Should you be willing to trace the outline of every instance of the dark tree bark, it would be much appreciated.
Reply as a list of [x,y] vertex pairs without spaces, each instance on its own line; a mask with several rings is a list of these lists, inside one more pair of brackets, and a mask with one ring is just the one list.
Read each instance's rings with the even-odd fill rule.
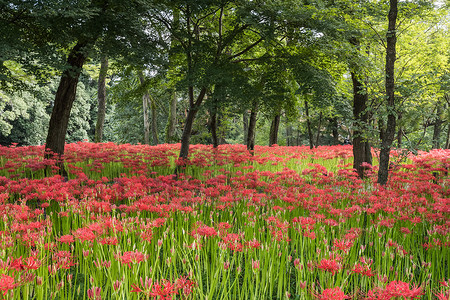
[[316,140],[315,147],[318,147],[319,143],[320,134],[321,130],[322,114],[322,112],[320,112],[319,117],[319,119],[317,131]]
[[332,129],[333,143],[335,145],[339,145],[339,141],[338,124],[338,119],[337,117],[333,117],[330,121]]
[[274,146],[272,145],[278,144],[278,135],[280,120],[280,114],[276,114],[271,123],[269,141],[269,146]]
[[85,50],[87,43],[83,42],[78,42],[70,52],[67,61],[69,68],[63,72],[56,94],[53,108],[49,124],[48,134],[46,140],[46,158],[52,158],[55,154],[58,161],[57,164],[60,169],[60,173],[67,178],[67,174],[62,160],[64,152],[65,140],[71,109],[76,96],[76,90],[80,74],[87,57]]
[[157,107],[155,99],[149,94],[150,103],[151,107],[151,111],[152,119],[151,124],[152,140],[152,144],[154,145],[158,145],[159,143],[158,135],[157,118]]
[[150,137],[150,126],[148,114],[148,104],[150,100],[149,99],[149,95],[150,94],[146,93],[142,96],[143,107],[143,111],[144,139],[144,144],[150,145],[149,135]]
[[226,128],[224,128],[223,122],[224,114],[218,113],[217,116],[217,126],[218,144],[220,145],[227,144],[225,136]]
[[194,94],[193,87],[189,87],[189,111],[188,111],[183,131],[181,139],[181,144],[180,153],[179,157],[183,159],[187,159],[189,151],[191,132],[192,134],[192,128],[195,117],[200,107],[200,106],[204,99],[206,92],[206,88],[202,88],[197,98],[194,103]]
[[286,124],[286,130],[287,142],[287,146],[293,146],[294,142],[293,144],[293,136],[292,138],[293,133],[293,129],[291,125]]
[[[175,131],[177,122],[177,96],[175,87],[173,87],[169,108],[169,113],[167,123],[165,129],[165,143],[173,143],[178,141],[175,135]],[[172,11],[173,16],[173,20],[172,27],[174,28],[178,28],[180,24],[180,12],[177,8]],[[169,66],[171,67],[175,64],[175,60],[173,55],[169,55]],[[172,49],[178,44],[176,38],[172,38],[170,48]]]
[[402,114],[400,112],[398,115],[397,137],[397,147],[400,148],[401,148],[402,144],[402,141],[403,129],[400,122],[402,118]]
[[211,118],[210,123],[212,139],[213,144],[213,148],[218,148],[219,142],[217,131],[217,115],[215,111],[215,109],[212,109],[210,113]]
[[177,96],[175,90],[172,91],[172,92],[170,104],[169,108],[169,112],[168,121],[165,130],[165,143],[172,143],[176,141],[175,132],[175,128],[177,120],[176,119],[177,100]]
[[309,145],[310,149],[313,149],[314,145],[313,140],[313,136],[311,128],[309,113],[308,101],[307,103],[306,99],[304,102],[305,106],[306,120],[307,124],[307,128],[309,141]]
[[99,74],[98,85],[98,96],[97,94],[98,102],[98,109],[96,126],[95,131],[95,142],[98,143],[102,142],[103,130],[106,112],[106,79],[108,68],[108,61],[107,57],[102,57],[101,61],[101,65]]
[[[211,116],[210,124],[210,128],[212,139],[213,144],[213,148],[218,148],[219,145],[224,144],[226,143],[224,135],[224,131],[222,127],[223,123],[222,121],[223,117],[223,114],[217,112],[220,104],[220,99],[216,98],[217,94],[212,99],[210,111],[210,118]],[[221,89],[221,85],[216,85],[216,91],[220,91],[218,90]]]
[[248,128],[249,122],[248,117],[248,113],[246,110],[243,114],[243,126],[244,136],[244,140],[243,144],[247,144],[248,136]]
[[363,138],[363,131],[368,122],[368,114],[367,109],[368,95],[365,86],[353,72],[351,74],[353,86],[353,114],[356,125],[353,134],[353,139],[352,143],[353,147],[353,155],[354,159],[353,168],[357,171],[359,178],[364,178],[364,173],[365,167],[361,166],[365,162],[372,165],[371,148],[369,142]]
[[[149,137],[150,135],[150,125],[148,115],[148,105],[150,102],[150,97],[148,92],[147,91],[143,94],[142,99],[143,107],[144,137],[144,144],[149,145],[150,143]],[[141,73],[139,76],[140,81],[141,85],[145,85],[145,79],[143,74]]]
[[248,132],[247,137],[248,135],[247,144],[247,150],[251,152],[253,154],[255,143],[255,136],[256,122],[258,110],[258,105],[257,101],[254,101],[253,104],[250,115],[250,118],[248,128]]
[[390,8],[388,16],[389,25],[388,26],[388,30],[386,36],[386,62],[385,69],[386,77],[385,81],[387,114],[387,124],[385,129],[381,127],[381,137],[382,135],[380,154],[380,162],[377,182],[382,185],[386,184],[388,180],[389,170],[389,157],[392,144],[395,134],[396,125],[395,102],[394,91],[395,93],[394,69],[396,57],[396,23],[398,10],[397,6],[398,4],[398,0],[390,0]]

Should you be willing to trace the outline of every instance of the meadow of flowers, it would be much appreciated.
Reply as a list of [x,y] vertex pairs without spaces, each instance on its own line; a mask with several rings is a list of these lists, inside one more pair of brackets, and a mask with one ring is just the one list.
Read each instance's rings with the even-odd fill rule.
[[367,168],[367,179],[361,181],[352,169],[352,146],[319,147],[313,150],[303,147],[257,147],[252,157],[242,145],[227,145],[214,149],[209,146],[192,146],[189,161],[176,178],[173,174],[176,166],[184,163],[177,160],[179,145],[161,145],[157,146],[78,143],[67,145],[65,158],[68,180],[58,175],[44,176],[46,168],[56,173],[53,160],[43,160],[43,147],[0,147],[0,299],[321,299],[450,299],[450,175],[450,150],[435,150],[401,158],[395,151],[389,184],[383,188],[376,184],[376,166]]

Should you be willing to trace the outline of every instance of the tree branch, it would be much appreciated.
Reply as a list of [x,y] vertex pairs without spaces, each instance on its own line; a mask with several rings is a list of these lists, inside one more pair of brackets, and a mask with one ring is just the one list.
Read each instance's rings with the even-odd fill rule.
[[234,55],[233,54],[230,58],[229,56],[229,60],[231,60],[244,54],[260,43],[260,42],[264,40],[263,39],[261,36],[261,38],[252,44],[247,47],[243,50]]

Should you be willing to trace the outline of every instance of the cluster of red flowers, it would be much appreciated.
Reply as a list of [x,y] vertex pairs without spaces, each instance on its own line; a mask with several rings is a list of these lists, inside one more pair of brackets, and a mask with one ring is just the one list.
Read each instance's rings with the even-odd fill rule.
[[[438,256],[443,265],[448,264],[448,248],[450,244],[450,180],[448,174],[450,150],[437,150],[409,157],[411,163],[393,167],[388,186],[382,187],[375,184],[376,177],[370,177],[365,181],[359,179],[348,160],[352,155],[350,146],[322,147],[311,150],[305,147],[257,147],[254,157],[239,145],[226,145],[216,149],[199,145],[193,146],[184,174],[172,175],[178,145],[145,146],[78,143],[67,145],[65,158],[70,179],[66,180],[58,175],[47,177],[38,176],[52,161],[42,159],[44,149],[40,147],[0,147],[0,216],[0,291],[5,294],[33,281],[38,282],[37,271],[54,276],[77,268],[98,249],[113,255],[92,259],[93,267],[110,269],[112,264],[131,273],[152,263],[155,255],[165,256],[154,279],[143,280],[131,288],[133,292],[157,299],[171,299],[176,295],[190,295],[205,284],[177,275],[162,270],[165,266],[186,266],[197,260],[199,250],[215,247],[228,257],[216,263],[230,272],[241,267],[232,257],[239,256],[253,272],[262,272],[266,263],[260,255],[267,252],[273,253],[273,259],[285,259],[283,266],[298,277],[303,288],[310,285],[319,299],[345,299],[359,297],[361,292],[368,299],[418,298],[425,293],[435,293],[438,298],[448,297],[448,288],[444,284],[438,289],[436,280],[430,282],[432,258]],[[307,271],[320,278],[350,276],[356,285],[368,281],[372,290],[342,287],[322,289],[307,281]],[[92,299],[100,299],[107,286],[120,289],[121,276],[117,275],[111,284],[97,287],[92,283],[87,295]],[[339,166],[332,172],[322,165],[303,163],[307,159],[334,160]],[[441,279],[449,273],[435,271]],[[185,252],[195,257],[181,257]]]
[[164,279],[158,282],[154,282],[150,279],[143,280],[141,277],[140,282],[142,284],[132,284],[133,288],[130,292],[137,293],[142,293],[147,297],[156,300],[172,300],[175,295],[181,293],[183,297],[189,296],[192,292],[195,286],[195,282],[190,280],[186,277],[181,277],[176,279],[174,283]]

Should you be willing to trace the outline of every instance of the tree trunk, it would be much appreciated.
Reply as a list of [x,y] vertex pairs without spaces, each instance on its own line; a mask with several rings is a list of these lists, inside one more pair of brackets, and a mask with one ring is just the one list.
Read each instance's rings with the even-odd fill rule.
[[272,146],[278,143],[278,135],[280,119],[280,114],[277,114],[272,121],[270,129],[269,144],[269,146]]
[[330,121],[332,128],[333,144],[335,145],[339,145],[339,138],[338,125],[338,121],[337,117],[333,117]]
[[316,139],[315,147],[318,147],[319,143],[320,134],[321,130],[322,114],[322,112],[320,112],[319,116],[319,120],[317,132]]
[[286,133],[287,139],[286,137],[287,142],[287,146],[293,146],[293,136],[292,138],[293,133],[293,129],[291,125],[286,124]]
[[402,140],[403,130],[401,122],[402,117],[402,113],[399,113],[397,119],[397,147],[400,148],[402,147]]
[[217,131],[218,141],[218,145],[221,145],[226,144],[225,134],[226,130],[227,129],[223,127],[223,119],[224,115],[220,113],[218,114],[217,115]]
[[448,122],[447,136],[446,140],[445,149],[450,149],[450,122]]
[[212,109],[210,113],[211,119],[210,123],[212,139],[213,144],[213,148],[218,148],[219,143],[218,139],[217,130],[217,115],[215,109]]
[[353,155],[354,159],[353,168],[357,171],[359,178],[364,178],[364,170],[367,169],[361,165],[364,163],[372,164],[371,148],[369,142],[364,139],[363,135],[364,127],[366,127],[368,122],[368,115],[367,110],[368,94],[365,86],[358,78],[354,72],[351,72],[353,87],[353,112],[355,123],[355,128],[353,134],[353,139],[352,143],[353,147]]
[[[144,144],[150,145],[149,135],[150,137],[150,125],[148,115],[148,105],[150,102],[150,97],[148,92],[146,91],[143,95],[142,97],[143,109],[144,132]],[[145,79],[143,74],[141,73],[139,76],[140,81],[141,85],[145,85]]]
[[251,152],[253,154],[255,143],[255,136],[256,122],[258,110],[258,102],[254,100],[253,105],[253,106],[251,110],[249,123],[248,127],[247,150]]
[[181,139],[181,145],[179,157],[183,159],[187,159],[189,153],[190,139],[191,136],[193,123],[195,119],[196,113],[197,113],[204,98],[206,93],[206,88],[202,88],[198,96],[196,101],[194,103],[193,87],[189,87],[189,111],[188,111],[184,127]]
[[313,149],[314,146],[313,141],[313,135],[311,129],[309,113],[308,102],[305,100],[304,102],[305,106],[306,120],[307,124],[307,128],[309,141],[309,145],[310,149]]
[[56,94],[53,108],[49,124],[48,134],[46,140],[46,158],[53,158],[53,155],[56,155],[57,163],[60,169],[60,174],[67,176],[62,159],[64,154],[65,138],[67,130],[71,109],[76,96],[76,90],[79,78],[84,62],[86,61],[87,55],[84,51],[88,43],[78,42],[71,51],[67,61],[69,68],[63,72]]
[[442,125],[443,121],[441,119],[442,109],[440,103],[438,103],[437,106],[436,116],[435,121],[433,133],[432,144],[432,148],[435,149],[439,149],[440,147],[440,137],[442,130]]
[[177,96],[175,90],[172,91],[172,92],[170,104],[169,109],[169,113],[168,120],[165,131],[165,143],[171,143],[176,142],[175,131],[176,121],[177,123],[176,116],[177,100]]
[[98,102],[98,106],[97,121],[95,131],[95,142],[98,143],[102,142],[103,130],[106,112],[106,79],[108,68],[108,61],[107,57],[102,57],[101,61],[101,65],[99,74],[98,85],[98,96],[97,94]]
[[[450,121],[447,121],[448,125],[446,141],[444,149],[450,149]],[[450,94],[445,94],[444,97],[447,103],[447,105],[446,109],[450,109]]]
[[248,136],[248,128],[249,122],[248,117],[248,113],[246,110],[243,114],[243,123],[244,139],[244,144],[247,144]]
[[377,182],[382,185],[386,184],[388,180],[389,168],[389,157],[392,144],[395,134],[396,124],[394,91],[395,93],[394,71],[396,56],[396,24],[398,8],[397,10],[398,0],[390,0],[390,8],[388,16],[389,23],[388,27],[386,45],[386,62],[385,71],[386,75],[385,84],[386,92],[387,116],[388,114],[386,129],[382,129],[381,133],[382,137],[380,153],[380,162]]
[[155,99],[150,95],[149,94],[149,98],[151,107],[152,120],[151,124],[152,140],[152,144],[154,145],[158,145],[159,143],[158,135],[157,120],[157,107]]

